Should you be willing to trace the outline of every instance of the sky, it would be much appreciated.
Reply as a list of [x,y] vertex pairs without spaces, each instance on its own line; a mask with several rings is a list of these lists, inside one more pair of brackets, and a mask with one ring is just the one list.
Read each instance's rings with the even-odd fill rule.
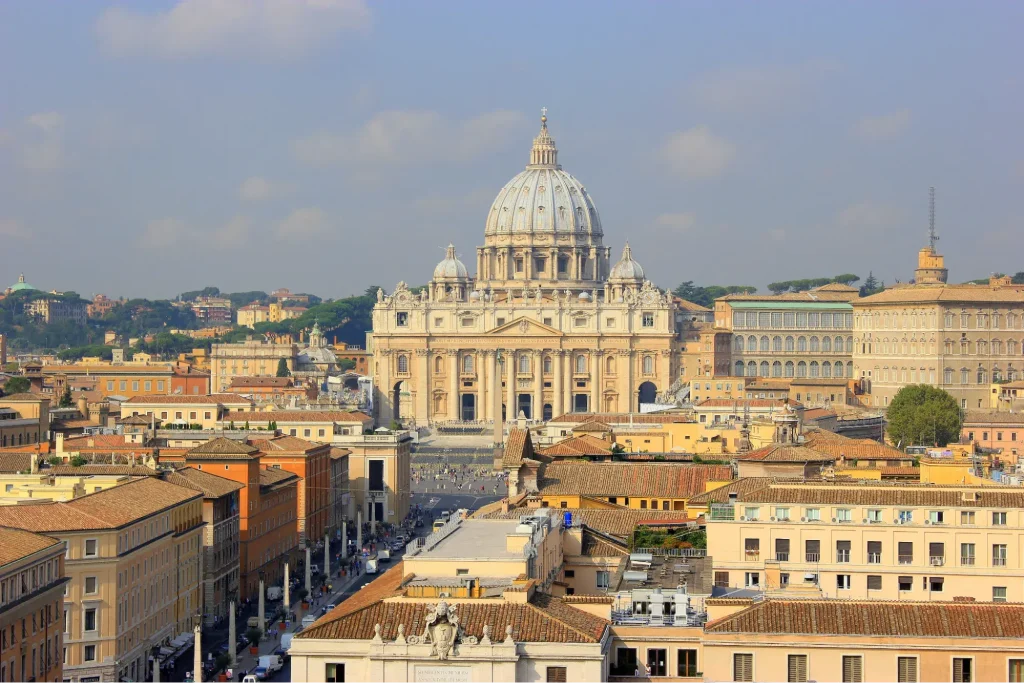
[[936,226],[953,282],[1024,270],[1024,134],[1024,72],[1019,27],[1024,24],[1024,2],[871,2],[394,2],[365,4],[359,0],[181,0],[177,2],[47,2],[8,0],[0,4],[0,287],[22,273],[39,288],[158,298],[213,284],[228,292],[285,287],[333,298],[361,292],[369,285],[424,284],[450,240],[472,271],[491,202],[504,184],[524,167],[545,106],[563,167],[583,182],[597,205],[614,261],[627,238],[651,281],[665,289],[683,282],[763,286],[770,281],[870,272],[889,283],[910,278],[928,229],[928,187],[936,187]]

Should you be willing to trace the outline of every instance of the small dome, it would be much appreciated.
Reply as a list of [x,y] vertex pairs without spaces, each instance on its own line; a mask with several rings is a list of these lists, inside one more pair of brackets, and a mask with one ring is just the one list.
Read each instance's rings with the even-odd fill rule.
[[481,293],[478,291],[474,290],[470,295],[470,299],[476,301],[474,300],[479,300],[481,297]]
[[21,291],[36,290],[37,288],[31,285],[26,282],[24,274],[20,274],[19,277],[18,282],[10,287],[10,291]]
[[623,254],[619,262],[614,265],[610,272],[610,279],[615,280],[633,280],[642,282],[645,278],[643,269],[639,263],[632,258],[631,249],[627,241],[624,249]]
[[591,300],[591,295],[587,292],[581,292],[578,297],[581,300],[587,301]]
[[434,271],[433,279],[466,279],[469,277],[467,267],[456,257],[454,244],[449,244],[446,251],[446,257],[437,266]]

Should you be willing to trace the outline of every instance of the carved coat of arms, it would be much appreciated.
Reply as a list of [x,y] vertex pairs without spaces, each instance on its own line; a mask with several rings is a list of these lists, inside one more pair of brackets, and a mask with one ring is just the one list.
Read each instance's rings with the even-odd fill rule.
[[442,660],[447,660],[449,656],[458,654],[458,647],[459,643],[472,644],[477,644],[477,638],[473,636],[465,636],[454,607],[442,600],[434,607],[429,609],[425,622],[425,629],[421,639],[432,645],[431,654]]

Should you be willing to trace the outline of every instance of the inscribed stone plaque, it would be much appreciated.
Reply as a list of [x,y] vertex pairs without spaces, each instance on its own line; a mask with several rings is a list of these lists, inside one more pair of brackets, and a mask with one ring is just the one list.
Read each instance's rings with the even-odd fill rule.
[[414,670],[414,680],[418,683],[470,683],[472,667],[463,666],[416,666]]

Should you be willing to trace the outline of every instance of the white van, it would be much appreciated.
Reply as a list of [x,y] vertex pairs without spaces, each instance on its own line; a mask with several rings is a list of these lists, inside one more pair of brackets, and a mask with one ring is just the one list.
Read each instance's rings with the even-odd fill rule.
[[318,617],[312,614],[307,614],[309,615],[304,616],[301,622],[302,629],[305,629],[309,627],[316,621]]

